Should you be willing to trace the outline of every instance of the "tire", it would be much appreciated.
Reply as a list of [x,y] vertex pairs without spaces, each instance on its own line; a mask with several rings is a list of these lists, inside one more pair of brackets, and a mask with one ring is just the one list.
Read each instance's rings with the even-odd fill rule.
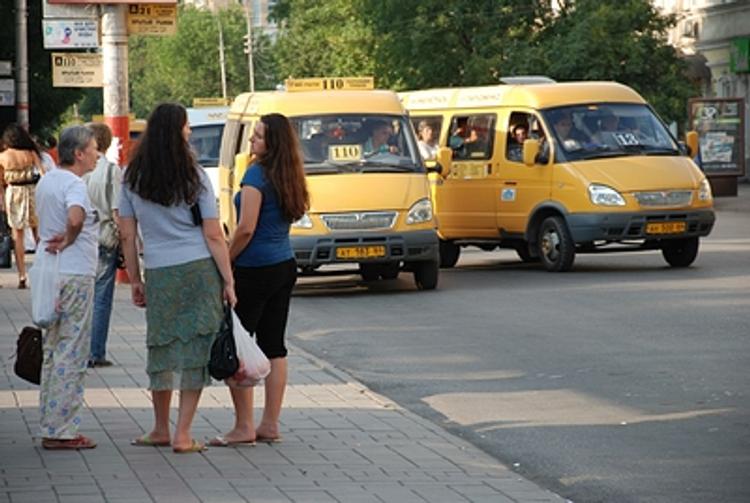
[[529,245],[526,241],[519,243],[514,247],[517,254],[521,261],[525,263],[536,263],[540,261],[540,257],[533,257],[529,250]]
[[439,254],[440,260],[439,264],[440,268],[451,268],[455,266],[460,256],[460,247],[451,241],[445,241],[441,239],[439,242]]
[[380,276],[380,270],[377,264],[365,264],[359,263],[359,272],[362,277],[364,281],[369,282],[377,281]]
[[415,284],[419,290],[432,290],[436,288],[438,282],[439,268],[438,261],[430,260],[432,261],[426,261],[414,263],[413,267]]
[[392,280],[397,278],[399,274],[400,270],[400,262],[393,262],[393,263],[380,264],[380,274],[381,279],[386,280]]
[[697,257],[699,246],[699,237],[692,237],[690,238],[663,240],[661,247],[663,257],[670,266],[675,267],[689,267]]
[[538,249],[538,255],[542,263],[547,270],[551,272],[564,272],[570,270],[573,264],[575,257],[575,245],[565,222],[563,218],[555,215],[545,218],[540,226],[537,243]]

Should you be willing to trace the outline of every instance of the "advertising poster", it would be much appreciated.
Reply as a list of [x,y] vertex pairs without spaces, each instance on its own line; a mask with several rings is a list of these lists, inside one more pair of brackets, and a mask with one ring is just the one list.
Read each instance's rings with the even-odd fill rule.
[[699,133],[700,156],[703,170],[709,175],[726,175],[741,176],[745,173],[744,158],[744,103],[742,99],[709,99],[691,99],[689,107],[691,128]]
[[95,48],[99,47],[98,26],[97,20],[78,19],[70,19],[66,20],[58,19],[52,20],[43,20],[43,43],[45,49],[74,49]]

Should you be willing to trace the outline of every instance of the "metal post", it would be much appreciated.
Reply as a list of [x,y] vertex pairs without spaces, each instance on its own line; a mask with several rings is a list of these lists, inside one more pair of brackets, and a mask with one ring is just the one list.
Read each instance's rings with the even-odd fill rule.
[[220,18],[217,18],[219,33],[219,56],[221,75],[222,96],[225,100],[227,97],[226,68],[225,65],[225,55],[224,48],[223,31],[221,23]]
[[16,20],[16,88],[17,96],[16,100],[17,124],[28,131],[30,122],[29,117],[29,96],[28,73],[27,15],[27,0],[16,0],[17,17]]
[[105,120],[112,130],[113,137],[117,137],[121,146],[118,161],[121,166],[126,163],[129,140],[129,115],[128,74],[128,38],[126,20],[128,6],[123,4],[117,5],[101,5],[102,13],[101,19],[102,33],[103,85],[103,104]]
[[254,92],[254,75],[253,52],[252,23],[252,0],[245,0],[245,6],[247,30],[248,42],[248,60],[249,82],[249,87],[251,92]]

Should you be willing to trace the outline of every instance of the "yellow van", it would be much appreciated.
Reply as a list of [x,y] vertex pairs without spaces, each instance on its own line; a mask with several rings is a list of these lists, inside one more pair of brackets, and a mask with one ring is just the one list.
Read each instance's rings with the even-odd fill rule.
[[432,144],[433,159],[441,173],[432,180],[433,207],[437,216],[441,267],[452,267],[459,258],[460,247],[473,245],[489,251],[498,247],[515,249],[523,261],[540,261],[548,271],[566,271],[572,267],[576,253],[661,249],[664,258],[672,267],[688,267],[698,255],[699,237],[709,235],[715,220],[711,190],[707,179],[688,156],[689,148],[679,144],[643,98],[629,87],[611,82],[571,82],[412,91],[400,95],[423,142]]
[[396,278],[401,271],[412,272],[418,289],[435,289],[438,281],[438,242],[426,170],[419,154],[411,125],[397,95],[393,92],[373,89],[349,90],[358,87],[358,79],[337,79],[339,90],[305,90],[326,88],[315,84],[316,78],[302,81],[287,81],[287,90],[242,94],[235,99],[229,112],[223,135],[219,162],[221,220],[227,234],[234,230],[237,218],[233,201],[243,175],[249,163],[249,139],[259,118],[267,113],[282,113],[290,119],[299,136],[304,156],[307,183],[311,198],[311,208],[304,217],[292,225],[291,241],[301,273],[351,273],[342,264],[354,264],[365,281]]

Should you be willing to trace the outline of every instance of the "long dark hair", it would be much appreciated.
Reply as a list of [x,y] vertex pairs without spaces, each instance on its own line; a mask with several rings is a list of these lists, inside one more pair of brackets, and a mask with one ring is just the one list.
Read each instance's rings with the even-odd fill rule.
[[309,197],[305,180],[303,158],[298,137],[288,119],[283,115],[275,113],[261,116],[260,120],[265,126],[265,141],[266,151],[259,161],[276,192],[284,217],[290,222],[300,219],[309,208]]
[[202,188],[201,180],[195,158],[188,142],[183,136],[183,129],[188,120],[186,110],[182,105],[171,103],[163,103],[158,105],[150,115],[145,128],[131,156],[124,178],[130,189],[144,199],[166,206],[170,206],[184,202],[190,204],[195,203]]
[[39,157],[41,154],[40,149],[28,132],[17,124],[11,122],[5,129],[2,136],[3,144],[4,142],[6,148],[13,148],[19,150],[26,150],[35,152]]

